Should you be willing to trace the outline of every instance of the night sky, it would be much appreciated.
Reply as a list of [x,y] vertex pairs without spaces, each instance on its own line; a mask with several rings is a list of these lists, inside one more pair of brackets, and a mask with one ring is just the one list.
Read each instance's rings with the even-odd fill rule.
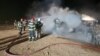
[[[45,0],[0,0],[0,23],[4,23],[6,21],[13,21],[14,19],[18,19],[17,20],[21,18],[21,17],[25,17],[23,16],[28,12],[29,8],[31,8],[32,3],[37,1],[38,2],[42,2]],[[62,0],[61,6],[63,7],[63,8],[67,6],[71,8],[72,9],[80,10],[82,7],[90,8],[92,8],[90,9],[95,8],[94,10],[96,11],[100,11],[100,0]]]

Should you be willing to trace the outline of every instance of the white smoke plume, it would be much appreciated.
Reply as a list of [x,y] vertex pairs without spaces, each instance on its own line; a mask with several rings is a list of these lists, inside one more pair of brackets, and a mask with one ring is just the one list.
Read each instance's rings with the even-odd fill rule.
[[[53,4],[49,10],[48,11],[46,15],[46,13],[42,13],[41,17],[40,17],[43,22],[43,28],[42,29],[43,33],[49,33],[61,36],[65,36],[65,38],[67,38],[77,40],[82,42],[86,42],[90,43],[91,41],[91,37],[92,37],[90,32],[89,34],[89,27],[88,27],[82,23],[82,19],[81,14],[80,15],[77,11],[71,10],[68,9],[70,8],[66,8],[64,9],[60,7],[58,7],[54,5]],[[54,20],[56,19],[59,19],[61,23],[60,27],[56,27],[55,24]],[[75,32],[73,33],[69,32],[72,30],[70,29],[75,29]]]
[[[55,19],[59,19],[60,21],[65,23],[66,25],[66,27],[70,28],[74,28],[78,27],[81,23],[81,15],[79,14],[75,11],[69,11],[69,8],[64,9],[59,7],[57,7],[53,5],[54,6],[51,6],[50,10],[46,13],[48,13],[48,15],[44,14],[42,16],[43,19],[42,20],[44,25],[44,29],[43,27],[44,31],[50,32],[48,31],[53,31],[51,32],[55,31],[53,29],[55,25],[54,22]],[[65,30],[64,28],[63,30]]]
[[[85,42],[90,43],[91,41],[92,36],[90,32],[89,34],[89,27],[88,27],[82,23],[82,19],[81,14],[80,15],[77,11],[71,10],[67,7],[65,8],[63,8],[59,6],[60,4],[60,1],[62,0],[45,0],[46,3],[50,3],[48,8],[50,8],[45,12],[43,11],[38,13],[40,14],[39,16],[36,12],[35,17],[40,18],[41,18],[43,24],[42,31],[43,33],[48,34],[53,34],[63,36],[66,38],[77,40],[83,42]],[[55,27],[55,22],[54,21],[55,19],[59,19],[60,21],[60,26],[59,27]],[[49,2],[52,1],[52,3]],[[58,1],[59,3],[57,3]]]

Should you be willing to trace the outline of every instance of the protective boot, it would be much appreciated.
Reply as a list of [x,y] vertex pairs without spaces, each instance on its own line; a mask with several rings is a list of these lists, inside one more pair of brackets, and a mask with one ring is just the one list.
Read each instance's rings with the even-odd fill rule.
[[36,38],[32,37],[32,41],[36,40],[34,39]]
[[35,39],[39,38],[38,37],[38,33],[39,32],[35,31]]
[[42,34],[38,32],[38,37],[36,38],[40,39],[41,35]]

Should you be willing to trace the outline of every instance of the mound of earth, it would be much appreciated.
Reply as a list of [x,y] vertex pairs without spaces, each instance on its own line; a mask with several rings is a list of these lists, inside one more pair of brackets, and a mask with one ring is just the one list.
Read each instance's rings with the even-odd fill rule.
[[[46,37],[45,37],[36,41],[30,41],[32,42],[28,41],[15,45],[11,47],[10,52],[14,54],[19,54],[31,56],[100,56],[100,52],[95,51],[91,49],[86,48],[81,46],[81,43],[77,43],[80,45],[74,44],[78,42],[74,42],[69,40],[58,38],[56,37],[58,36],[48,36]],[[55,44],[58,43],[60,44]],[[56,45],[51,45],[54,44]],[[64,44],[65,43],[67,44]]]

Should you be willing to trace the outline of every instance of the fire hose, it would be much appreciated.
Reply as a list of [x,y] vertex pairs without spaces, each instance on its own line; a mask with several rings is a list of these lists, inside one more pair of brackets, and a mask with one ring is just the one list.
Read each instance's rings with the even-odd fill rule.
[[27,53],[22,54],[18,54],[8,53],[5,49],[5,55],[8,56],[31,56],[29,55],[34,54],[43,50],[49,47],[62,44],[66,45],[70,45],[81,46],[85,48],[94,49],[92,50],[99,51],[100,53],[100,47],[98,47],[91,45],[85,45],[77,43],[54,43],[56,44],[52,44],[44,47],[31,53],[25,52]]

